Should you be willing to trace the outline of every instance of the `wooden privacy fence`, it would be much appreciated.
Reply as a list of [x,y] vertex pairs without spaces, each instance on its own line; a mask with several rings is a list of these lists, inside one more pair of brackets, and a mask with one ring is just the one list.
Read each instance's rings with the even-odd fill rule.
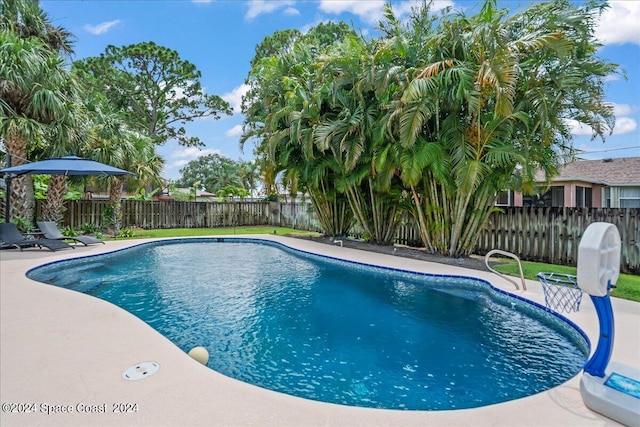
[[[160,202],[126,200],[121,202],[122,216],[121,227],[139,227],[147,229],[172,228],[207,228],[233,226],[246,226],[267,225],[271,223],[269,203],[255,202],[241,202],[219,203],[164,201]],[[65,210],[63,220],[63,225],[77,229],[81,229],[83,225],[88,223],[103,226],[105,222],[104,215],[108,202],[101,200],[74,200],[65,202]]]
[[[594,222],[610,222],[618,228],[621,238],[621,271],[626,273],[640,274],[640,208],[551,208],[529,207],[509,207],[491,215],[487,229],[480,233],[474,253],[484,255],[492,249],[500,249],[517,254],[521,259],[525,260],[572,266],[576,265],[579,242],[588,225]],[[280,217],[283,225],[315,231],[322,230],[311,207],[287,206],[283,204]],[[412,246],[422,246],[417,224],[409,214],[405,213],[401,218],[401,223],[396,234],[396,243]],[[362,234],[356,224],[351,233],[352,237],[361,238]]]
[[640,274],[640,209],[636,208],[538,208],[512,207],[492,214],[488,227],[479,236],[475,252],[482,255],[493,249],[500,249],[517,254],[521,259],[555,264],[575,266],[577,262],[578,247],[582,236],[588,225],[594,222],[610,222],[618,228],[621,238],[621,271],[634,274]]
[[271,202],[270,205],[273,220],[276,221],[273,225],[280,225],[280,226],[319,232],[323,231],[321,226],[310,202],[295,203],[297,202],[285,203]]
[[[561,208],[511,207],[492,214],[487,229],[480,233],[474,253],[482,255],[493,249],[500,249],[514,253],[524,260],[575,266],[580,239],[588,225],[594,222],[612,222],[619,230],[622,242],[621,261],[621,271],[640,275],[640,208]],[[275,225],[322,232],[319,222],[309,203],[249,202],[159,202],[127,200],[122,202],[122,227],[163,228],[207,228],[211,227]],[[104,226],[103,214],[108,202],[100,200],[76,200],[65,202],[65,209],[62,225],[80,229],[86,223]],[[397,243],[413,246],[420,245],[418,227],[410,215],[405,214],[396,236]],[[356,226],[353,232],[353,237],[361,237]]]

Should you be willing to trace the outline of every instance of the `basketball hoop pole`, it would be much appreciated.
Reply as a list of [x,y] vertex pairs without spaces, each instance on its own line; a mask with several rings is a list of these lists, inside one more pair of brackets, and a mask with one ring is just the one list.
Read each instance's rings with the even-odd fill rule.
[[[597,313],[600,327],[600,334],[596,349],[594,353],[584,366],[584,372],[597,377],[604,377],[606,368],[608,364],[612,353],[614,340],[614,320],[612,307],[609,294],[605,296],[598,296],[590,295]],[[609,281],[609,287],[611,286]]]
[[619,232],[613,224],[597,222],[588,226],[583,235],[578,249],[577,278],[578,285],[584,292],[588,293],[595,307],[599,322],[600,333],[596,350],[584,367],[584,372],[596,377],[603,378],[613,350],[614,332],[614,322],[613,311],[610,298],[610,289],[614,287],[619,275],[621,245]]

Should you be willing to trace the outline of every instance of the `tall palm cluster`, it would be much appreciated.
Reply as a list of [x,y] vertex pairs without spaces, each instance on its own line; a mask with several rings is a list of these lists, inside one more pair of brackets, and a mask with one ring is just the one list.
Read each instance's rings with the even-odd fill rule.
[[[69,60],[72,53],[72,35],[63,28],[53,26],[37,0],[0,0],[0,99],[0,137],[6,154],[11,156],[12,166],[23,164],[27,159],[35,160],[66,155],[73,153],[129,170],[138,167],[136,178],[146,183],[159,180],[162,160],[156,155],[152,141],[130,127],[117,111],[113,110],[104,98],[95,93],[70,67]],[[12,180],[12,217],[34,220],[34,201],[32,177],[23,176]],[[44,220],[60,220],[63,198],[66,191],[66,176],[53,176],[49,183],[46,202],[42,215]],[[118,200],[124,178],[112,178],[108,184],[114,197]]]
[[260,51],[246,80],[251,88],[244,101],[246,117],[243,142],[255,142],[257,158],[267,180],[282,176],[291,187],[308,191],[327,235],[345,235],[356,222],[371,242],[391,244],[401,215],[408,211],[418,222],[421,240],[428,251],[456,257],[471,254],[479,231],[486,225],[498,194],[506,189],[534,192],[534,173],[541,169],[551,176],[562,158],[573,155],[568,118],[591,126],[594,137],[604,138],[614,125],[612,107],[604,102],[604,78],[618,69],[594,55],[599,45],[593,36],[596,21],[605,6],[592,2],[580,6],[564,0],[539,3],[515,15],[498,8],[495,0],[487,0],[472,17],[446,9],[436,18],[427,2],[414,9],[408,20],[399,20],[387,4],[384,21],[379,24],[380,36],[368,39],[349,32],[332,31],[333,38],[318,45],[317,29],[279,44],[277,49]]

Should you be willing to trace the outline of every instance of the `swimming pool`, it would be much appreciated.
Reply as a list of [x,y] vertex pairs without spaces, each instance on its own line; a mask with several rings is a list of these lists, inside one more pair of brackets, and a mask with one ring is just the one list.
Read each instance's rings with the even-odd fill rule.
[[468,278],[433,276],[372,267],[316,256],[259,240],[226,238],[161,241],[108,254],[55,263],[30,270],[29,278],[83,292],[110,301],[141,318],[185,351],[199,345],[207,348],[210,354],[209,367],[223,374],[262,387],[310,399],[356,406],[398,409],[429,410],[470,408],[514,399],[547,390],[578,374],[590,350],[584,335],[558,317],[492,289],[487,282]]

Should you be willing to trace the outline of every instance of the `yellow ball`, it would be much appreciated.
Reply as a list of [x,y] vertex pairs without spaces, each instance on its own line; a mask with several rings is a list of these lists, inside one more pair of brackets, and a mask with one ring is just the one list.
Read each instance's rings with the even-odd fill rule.
[[188,352],[188,355],[197,361],[206,366],[208,362],[209,356],[208,351],[203,347],[197,346],[199,347],[195,347]]

